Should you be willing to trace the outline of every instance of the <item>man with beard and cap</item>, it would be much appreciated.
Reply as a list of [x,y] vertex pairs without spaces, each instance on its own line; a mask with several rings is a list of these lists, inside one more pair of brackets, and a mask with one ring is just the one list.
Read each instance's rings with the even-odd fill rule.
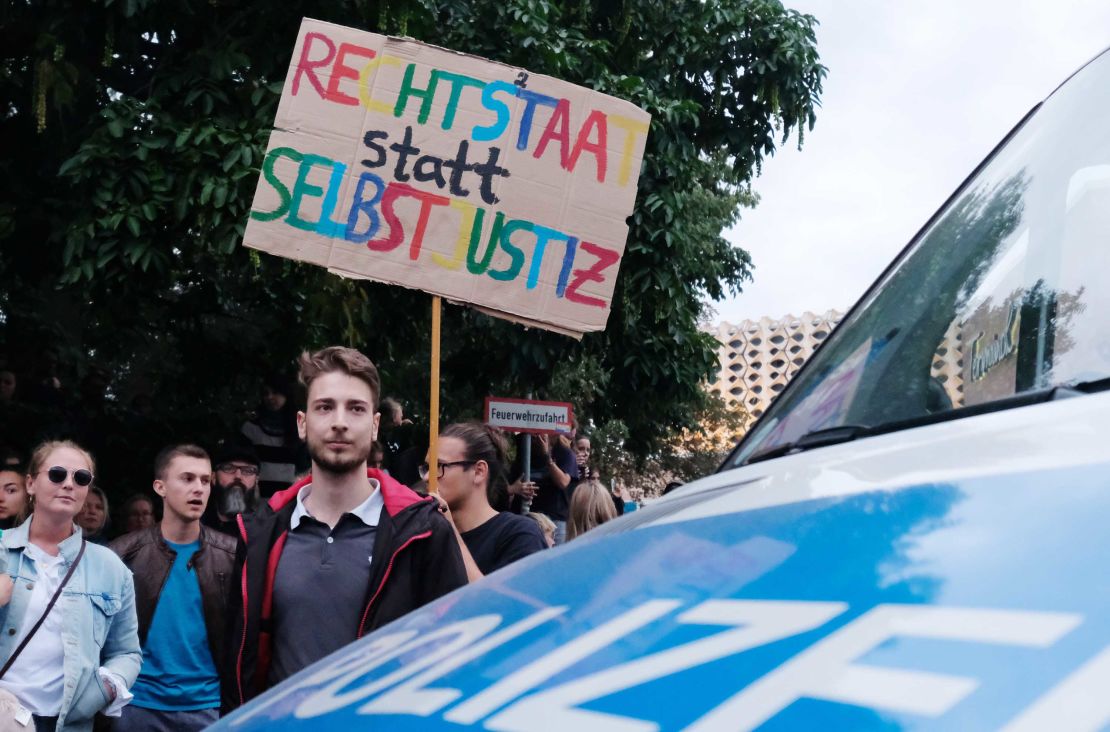
[[297,414],[298,434],[307,442],[312,474],[266,500],[253,514],[238,516],[240,539],[236,567],[236,591],[231,596],[230,658],[225,667],[225,711],[238,706],[350,642],[463,585],[468,580],[453,529],[433,497],[421,496],[367,463],[378,430],[380,383],[376,367],[365,355],[351,348],[332,347],[300,357],[300,379],[307,392],[307,407]]
[[259,480],[261,461],[252,447],[228,440],[215,453],[211,496],[202,519],[204,525],[235,537],[239,536],[236,518],[239,514],[250,514],[257,508],[260,499]]

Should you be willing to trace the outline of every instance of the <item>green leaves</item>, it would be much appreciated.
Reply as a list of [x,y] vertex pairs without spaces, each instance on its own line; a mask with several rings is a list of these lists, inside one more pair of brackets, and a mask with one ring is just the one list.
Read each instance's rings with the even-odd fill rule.
[[[111,371],[158,385],[167,410],[202,425],[231,418],[262,373],[284,369],[302,348],[336,342],[358,344],[380,361],[388,390],[399,393],[418,416],[427,397],[427,296],[404,289],[338,279],[324,271],[245,250],[239,246],[301,15],[388,33],[406,32],[424,41],[527,68],[630,100],[654,115],[608,329],[576,341],[491,319],[474,311],[449,306],[444,316],[444,418],[474,417],[487,393],[539,395],[574,401],[581,419],[612,426],[622,449],[643,456],[655,453],[705,405],[701,382],[716,365],[712,339],[699,330],[703,299],[738,291],[751,277],[751,259],[721,236],[755,200],[748,185],[761,160],[793,133],[813,124],[825,71],[816,58],[813,18],[784,9],[776,0],[721,0],[710,2],[499,0],[385,0],[379,4],[302,2],[292,13],[258,0],[227,4],[206,0],[108,0],[104,3],[62,5],[46,14],[35,4],[19,4],[11,25],[21,28],[9,75],[0,75],[0,94],[15,106],[0,124],[14,154],[3,162],[0,285],[9,342],[59,327],[49,304],[22,295],[41,284],[81,307],[65,320],[84,324],[68,333],[74,353],[109,354]],[[48,124],[41,135],[34,124],[40,111]]]

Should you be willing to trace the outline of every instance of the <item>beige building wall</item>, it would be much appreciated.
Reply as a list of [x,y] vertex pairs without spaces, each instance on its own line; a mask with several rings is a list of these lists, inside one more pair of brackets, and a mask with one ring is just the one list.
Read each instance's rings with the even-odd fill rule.
[[931,376],[943,386],[954,408],[965,407],[964,384],[963,328],[958,320],[952,322],[946,332],[943,340],[936,350],[931,368]]
[[719,370],[717,379],[709,386],[710,390],[722,397],[729,406],[740,405],[754,417],[760,417],[772,401],[843,317],[839,311],[829,310],[821,314],[806,312],[799,316],[788,315],[778,319],[764,317],[757,320],[746,320],[738,324],[721,322],[713,332],[720,344],[718,351]]

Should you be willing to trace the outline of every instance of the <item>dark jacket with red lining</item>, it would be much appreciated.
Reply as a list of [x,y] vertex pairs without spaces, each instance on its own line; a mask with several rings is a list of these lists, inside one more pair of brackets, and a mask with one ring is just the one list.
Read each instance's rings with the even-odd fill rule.
[[[357,633],[359,637],[467,583],[467,577],[453,530],[433,498],[423,497],[378,470],[369,469],[368,476],[379,481],[385,505],[378,523],[362,621]],[[251,515],[239,517],[240,540],[236,564],[236,587],[230,605],[231,626],[227,635],[228,648],[222,686],[224,711],[237,707],[266,689],[271,649],[273,583],[299,490],[311,481],[309,477],[276,494]],[[304,587],[306,598],[312,597],[312,587]]]

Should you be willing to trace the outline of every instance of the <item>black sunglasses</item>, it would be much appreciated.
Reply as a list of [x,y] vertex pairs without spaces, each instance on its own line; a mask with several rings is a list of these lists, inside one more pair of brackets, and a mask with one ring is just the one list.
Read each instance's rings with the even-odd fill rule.
[[[46,471],[48,479],[53,483],[60,485],[64,483],[69,474],[69,469],[59,466],[55,466],[50,468]],[[89,486],[93,482],[94,476],[89,470],[83,469],[78,469],[73,472],[73,480],[76,485],[83,487]]]

